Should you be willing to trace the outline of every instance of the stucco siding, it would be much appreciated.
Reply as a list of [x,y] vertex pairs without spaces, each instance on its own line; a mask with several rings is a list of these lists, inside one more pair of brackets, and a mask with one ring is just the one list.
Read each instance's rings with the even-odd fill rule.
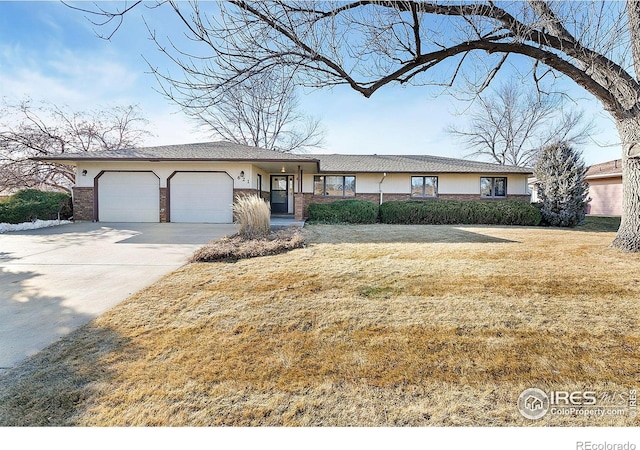
[[[480,178],[484,176],[504,176],[499,174],[453,174],[419,173],[412,174],[400,173],[389,173],[383,178],[383,173],[359,173],[351,174],[347,173],[339,175],[356,175],[356,193],[379,193],[381,189],[383,193],[394,194],[411,194],[411,176],[438,176],[438,194],[480,195]],[[507,195],[528,195],[527,174],[507,175]],[[313,193],[313,174],[304,174],[303,179],[303,193]]]
[[[440,176],[438,181],[440,194],[480,194],[480,179],[483,177],[499,177],[504,176],[499,174],[445,174]],[[527,183],[527,175],[507,175],[507,195],[524,195],[528,194]]]
[[260,175],[262,180],[262,192],[265,193],[270,191],[270,173],[256,167],[253,167],[252,178],[252,188],[258,189],[258,175]]
[[[167,178],[175,171],[216,171],[227,172],[233,179],[235,189],[255,189],[257,182],[257,176],[253,176],[255,171],[253,165],[249,163],[218,163],[196,162],[101,162],[80,162],[77,167],[76,186],[81,187],[93,187],[94,183],[94,178],[102,171],[152,171],[160,178],[160,188],[166,188]],[[87,170],[87,174],[83,176],[83,170]],[[263,189],[265,188],[264,177],[263,178]],[[244,171],[244,177],[239,176]]]

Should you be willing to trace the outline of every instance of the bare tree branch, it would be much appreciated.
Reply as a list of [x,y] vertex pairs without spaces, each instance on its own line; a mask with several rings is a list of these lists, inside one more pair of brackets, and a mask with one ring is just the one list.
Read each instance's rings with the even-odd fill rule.
[[[99,3],[94,3],[96,10],[81,8],[68,3],[69,2],[61,1],[64,5],[72,9],[88,14],[87,18],[91,23],[99,28],[103,28],[107,26],[113,26],[113,29],[107,34],[96,33],[96,35],[102,39],[110,40],[120,28],[123,22],[125,15],[131,11],[139,5],[143,3],[142,0],[138,0],[129,5],[125,1],[125,5],[123,9],[114,11],[108,10],[100,6]],[[96,17],[100,20],[94,20],[89,17]]]
[[512,81],[503,84],[489,93],[479,96],[477,106],[469,115],[469,126],[465,127],[450,125],[446,130],[452,135],[468,146],[472,152],[467,155],[485,158],[502,165],[532,167],[541,149],[552,145],[563,144],[579,145],[587,141],[593,129],[593,122],[585,120],[583,112],[567,109],[562,96],[541,94],[539,90],[529,90]]
[[[635,76],[628,71],[629,61],[619,57],[629,42],[628,17],[633,16],[633,1],[626,8],[620,4],[532,1],[511,3],[503,2],[360,1],[345,3],[302,1],[276,1],[254,2],[233,0],[206,10],[198,3],[167,2],[185,27],[189,39],[204,46],[201,54],[187,53],[176,45],[162,46],[154,30],[153,35],[160,47],[187,76],[189,81],[163,75],[180,89],[187,82],[210,91],[209,96],[223,85],[236,84],[259,73],[285,67],[297,75],[297,81],[314,87],[346,84],[368,97],[385,85],[395,82],[422,84],[450,85],[454,77],[447,81],[429,79],[426,74],[447,73],[439,69],[441,63],[459,55],[482,52],[487,55],[515,53],[527,56],[572,79],[602,101],[607,111],[619,118],[639,111],[640,87]],[[114,11],[107,11],[99,5],[96,9],[75,8],[102,17],[106,24],[120,18],[137,6],[136,2]],[[207,85],[205,78],[211,72],[216,72],[221,79]],[[482,91],[493,78],[493,72],[475,87]],[[502,66],[498,63],[489,65],[497,72]]]
[[298,102],[292,78],[276,73],[251,78],[243,83],[224,89],[213,103],[209,97],[198,97],[196,92],[187,99],[174,97],[172,99],[183,106],[184,111],[196,120],[215,137],[238,143],[285,152],[302,151],[322,146],[324,131],[318,120],[304,115],[299,112]]
[[75,173],[72,167],[56,164],[33,161],[30,157],[94,151],[107,151],[137,146],[149,133],[140,128],[148,122],[141,117],[137,106],[116,107],[109,109],[83,112],[73,111],[68,108],[46,103],[36,104],[29,99],[16,104],[4,103],[0,114],[0,192],[29,188],[52,189],[69,191],[75,180]]

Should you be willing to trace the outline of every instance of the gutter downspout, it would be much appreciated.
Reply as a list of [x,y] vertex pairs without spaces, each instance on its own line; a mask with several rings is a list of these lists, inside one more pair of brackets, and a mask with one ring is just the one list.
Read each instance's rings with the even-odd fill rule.
[[387,174],[385,171],[383,174],[383,176],[379,183],[379,193],[380,195],[379,200],[379,204],[380,206],[383,202],[383,193],[381,185],[385,178],[386,178]]

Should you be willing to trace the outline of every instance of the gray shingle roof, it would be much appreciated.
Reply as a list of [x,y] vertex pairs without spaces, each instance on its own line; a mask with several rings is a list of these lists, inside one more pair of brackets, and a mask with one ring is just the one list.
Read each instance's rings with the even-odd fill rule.
[[474,173],[478,172],[489,173],[532,173],[532,169],[512,166],[504,166],[496,164],[461,159],[424,155],[370,155],[316,154],[311,156],[320,160],[320,169],[324,172],[377,172],[434,173]]
[[622,175],[622,160],[618,159],[618,160],[609,161],[604,163],[596,164],[589,167],[585,175],[585,179],[602,177],[607,175],[611,176]]
[[496,164],[468,160],[425,155],[370,155],[338,154],[290,154],[228,142],[214,142],[124,149],[107,152],[91,152],[67,154],[33,159],[49,161],[69,161],[92,160],[96,161],[131,160],[205,161],[210,160],[233,161],[274,161],[319,162],[320,171],[339,173],[365,172],[444,173],[532,173],[532,169],[512,166],[503,166]]
[[58,155],[39,159],[46,160],[149,160],[257,160],[297,161],[312,162],[316,159],[310,156],[285,153],[228,142],[222,141],[218,142],[199,143],[123,149],[105,152],[88,152]]

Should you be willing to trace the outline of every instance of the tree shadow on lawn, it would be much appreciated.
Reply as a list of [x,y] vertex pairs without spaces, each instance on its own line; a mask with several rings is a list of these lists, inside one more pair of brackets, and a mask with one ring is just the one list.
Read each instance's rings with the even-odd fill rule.
[[495,237],[478,232],[469,231],[469,225],[454,226],[450,225],[387,225],[374,224],[370,225],[315,225],[305,228],[305,235],[308,241],[314,243],[442,243],[515,243],[519,241]]
[[575,231],[588,232],[617,232],[620,226],[621,221],[621,217],[617,216],[612,217],[608,216],[587,216],[584,221],[574,228]]
[[101,385],[109,385],[109,381],[117,375],[110,367],[118,355],[126,354],[130,356],[136,350],[130,347],[129,342],[111,329],[98,327],[91,323],[81,327],[15,367],[0,375],[0,426],[64,426],[83,425],[78,420],[86,418],[93,396],[97,394]]

